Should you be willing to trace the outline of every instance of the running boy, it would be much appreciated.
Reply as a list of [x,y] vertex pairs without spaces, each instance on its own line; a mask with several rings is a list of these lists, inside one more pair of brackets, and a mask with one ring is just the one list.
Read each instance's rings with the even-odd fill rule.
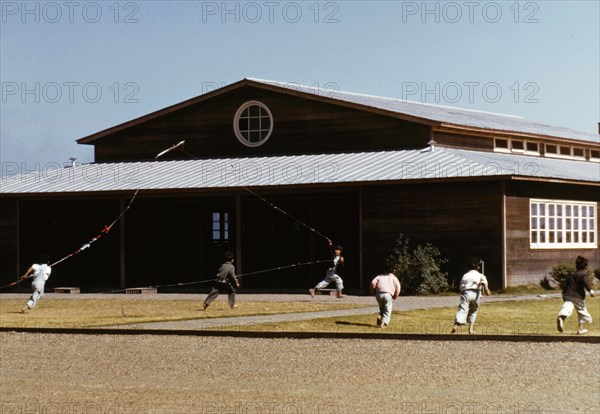
[[210,292],[203,304],[203,310],[207,309],[214,299],[216,299],[221,292],[227,292],[229,305],[232,309],[238,307],[235,303],[235,297],[236,289],[239,288],[239,284],[235,275],[235,268],[233,264],[234,258],[233,254],[230,252],[224,252],[225,262],[220,266]]
[[33,274],[32,288],[33,292],[26,305],[21,311],[24,314],[36,306],[39,300],[44,294],[45,284],[51,273],[51,267],[48,265],[49,261],[49,255],[43,254],[40,259],[41,259],[39,264],[33,264],[20,279],[25,280],[32,274]]
[[578,334],[584,334],[588,332],[584,327],[584,323],[592,323],[592,315],[587,311],[585,302],[586,290],[590,292],[591,297],[595,296],[588,278],[587,268],[588,266],[588,260],[581,256],[576,257],[576,272],[571,275],[567,280],[563,292],[563,305],[557,317],[557,328],[559,332],[563,332],[564,321],[571,315],[574,309],[576,309],[579,317],[579,321]]
[[379,315],[376,322],[379,327],[384,328],[389,324],[393,306],[393,302],[399,295],[401,288],[399,280],[393,273],[393,264],[386,260],[384,267],[384,273],[377,276],[372,280],[370,287],[371,292],[375,294],[379,307]]
[[451,333],[456,333],[458,326],[465,325],[468,320],[469,326],[469,334],[474,334],[474,326],[480,303],[481,292],[482,288],[486,295],[490,295],[487,278],[479,272],[481,262],[474,258],[468,258],[466,264],[469,271],[463,275],[460,284],[461,293],[459,307],[455,319],[455,323],[452,329]]

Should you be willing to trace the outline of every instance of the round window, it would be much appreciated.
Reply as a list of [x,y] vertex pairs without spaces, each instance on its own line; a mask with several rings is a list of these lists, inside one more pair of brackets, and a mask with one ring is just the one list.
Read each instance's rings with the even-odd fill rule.
[[250,147],[256,147],[261,145],[269,139],[273,129],[273,118],[271,113],[267,106],[258,101],[249,101],[240,106],[235,115],[233,124],[235,134],[238,140],[243,144]]

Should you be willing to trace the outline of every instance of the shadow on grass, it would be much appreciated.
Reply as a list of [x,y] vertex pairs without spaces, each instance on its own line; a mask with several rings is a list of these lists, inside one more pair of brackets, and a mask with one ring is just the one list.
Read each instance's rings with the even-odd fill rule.
[[345,321],[336,321],[334,322],[338,325],[352,326],[371,327],[371,328],[376,326],[372,324],[362,323],[356,323]]

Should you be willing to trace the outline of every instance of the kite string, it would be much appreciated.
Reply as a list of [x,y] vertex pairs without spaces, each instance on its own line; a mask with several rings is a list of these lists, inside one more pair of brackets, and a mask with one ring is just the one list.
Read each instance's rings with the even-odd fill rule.
[[96,241],[101,238],[104,234],[108,234],[111,229],[125,214],[129,210],[137,195],[140,189],[137,189],[125,209],[123,209],[116,219],[108,226],[105,225],[104,227],[97,236],[92,238],[91,240],[84,244],[78,249],[72,252],[60,259],[54,262],[49,265],[51,267],[55,266],[59,264],[73,256],[90,247]]
[[[235,276],[237,280],[242,277],[255,276],[255,275],[274,271],[287,269],[295,267],[315,264],[326,263],[331,262],[331,258],[326,260],[320,260],[289,265],[276,267],[257,271],[240,274]],[[139,289],[150,288],[156,288],[175,287],[199,284],[208,283],[214,282],[215,278],[189,282],[182,282],[170,284],[160,285],[153,285],[138,287]],[[128,289],[119,289],[109,291],[99,292],[103,294],[117,293],[126,291]]]
[[[301,220],[290,214],[259,195],[248,188],[246,186],[240,185],[240,187],[252,195],[258,198],[262,201],[269,205],[276,210],[287,216],[298,223],[326,240],[329,244],[333,244],[332,243],[331,239],[318,231]],[[181,142],[171,147],[169,150],[174,149],[177,147],[183,152],[187,155],[194,160],[198,160],[198,158],[183,148],[183,143],[186,141],[181,141]]]
[[[125,214],[130,208],[137,196],[139,189],[137,189],[125,209],[122,210],[115,220],[109,225],[104,227],[97,236],[92,238],[91,240],[84,244],[78,249],[72,252],[58,260],[50,264],[49,265],[51,268],[74,256],[84,250],[88,248],[96,241],[101,238],[104,234],[108,234],[111,229]],[[32,275],[26,278],[20,278],[16,281],[6,285],[0,287],[0,289],[17,285],[27,279],[32,278]]]
[[316,234],[321,237],[327,240],[331,244],[332,242],[330,238],[324,235],[315,229],[304,222],[293,216],[279,207],[252,191],[246,187],[242,186],[243,189],[250,193],[269,205],[276,210],[289,217]]

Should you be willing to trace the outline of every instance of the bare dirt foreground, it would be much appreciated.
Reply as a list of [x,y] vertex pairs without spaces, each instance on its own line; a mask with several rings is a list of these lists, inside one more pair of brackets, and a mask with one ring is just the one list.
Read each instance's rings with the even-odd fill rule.
[[569,343],[410,341],[341,339],[261,339],[217,337],[73,335],[2,332],[0,344],[0,413],[95,413],[127,414],[136,413],[269,413],[319,413],[513,413],[600,412],[600,345]]

